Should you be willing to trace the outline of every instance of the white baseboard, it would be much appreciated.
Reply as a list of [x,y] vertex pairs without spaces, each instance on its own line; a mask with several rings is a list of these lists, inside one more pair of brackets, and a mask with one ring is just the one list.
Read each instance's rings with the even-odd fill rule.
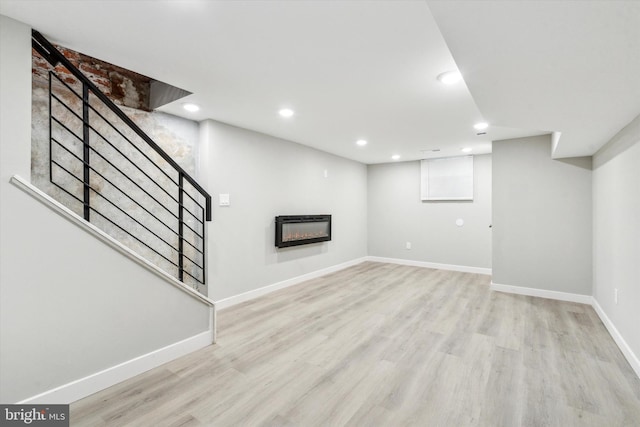
[[365,256],[340,264],[312,272],[253,290],[227,298],[215,301],[215,306],[217,310],[224,309],[243,302],[248,301],[281,289],[298,284],[334,272],[353,266],[366,261],[389,263],[439,269],[489,275],[491,274],[491,268],[484,268],[435,263],[389,258],[370,256]]
[[210,330],[143,355],[96,373],[18,402],[18,404],[68,404],[102,390],[168,362],[205,347],[212,343],[212,333]]
[[591,297],[591,304],[610,334],[633,369],[638,377],[640,377],[640,360],[635,354],[603,310],[595,298],[596,297]]
[[303,282],[359,264],[367,260],[367,257],[359,258],[343,263],[315,271],[256,289],[230,297],[215,301],[216,310],[227,308],[237,304],[251,300],[278,290],[302,283]]
[[557,300],[587,304],[592,306],[621,351],[638,377],[640,377],[640,361],[606,314],[594,297],[590,295],[574,294],[540,289],[498,284],[491,282],[490,290],[496,291],[545,298]]
[[431,262],[408,260],[373,256],[369,256],[365,258],[367,261],[396,264],[421,267],[428,268],[445,270],[471,273],[487,275],[492,275],[492,268],[487,268],[477,267],[435,263]]
[[587,304],[591,304],[592,297],[588,295],[577,294],[546,290],[542,289],[499,284],[491,282],[490,289],[494,291],[545,298],[550,299]]

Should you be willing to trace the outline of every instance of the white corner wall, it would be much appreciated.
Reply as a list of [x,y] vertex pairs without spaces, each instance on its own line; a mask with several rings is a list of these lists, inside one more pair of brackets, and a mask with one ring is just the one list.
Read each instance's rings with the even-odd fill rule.
[[[288,141],[211,120],[201,122],[200,170],[207,189],[213,196],[213,219],[208,228],[208,295],[217,301],[243,294],[256,292],[268,286],[295,282],[294,278],[348,263],[367,256],[367,169],[365,165]],[[274,244],[275,232],[275,215],[332,214],[332,241],[305,246],[277,249]],[[220,193],[230,195],[230,206],[219,207]]]
[[[163,281],[152,273],[58,215],[9,182],[13,174],[30,177],[31,81],[31,29],[27,26],[0,15],[0,260],[0,402],[14,403],[91,376],[97,373],[149,354],[177,343],[209,331],[211,318],[208,306]],[[49,395],[45,398],[48,403],[60,402],[60,396]],[[145,368],[138,364],[132,373]],[[65,396],[79,396],[68,390]],[[97,391],[89,387],[81,390],[92,392]]]
[[493,283],[503,286],[497,290],[530,293],[536,290],[553,291],[548,297],[584,301],[592,294],[592,237],[591,158],[581,158],[553,160],[551,156],[551,137],[547,135],[493,142],[493,189],[492,193],[493,239]]
[[[637,359],[640,355],[640,284],[640,116],[638,116],[600,150],[594,155],[593,162],[593,278],[594,282],[593,293],[596,308],[606,316],[605,323],[636,371],[640,376],[640,363]],[[614,302],[617,288],[618,302]]]
[[[420,161],[368,165],[368,251],[370,256],[398,261],[403,260],[429,264],[435,266],[442,265],[446,268],[489,273],[491,266],[491,155],[474,156],[474,200],[455,202],[423,202],[420,198]],[[457,218],[465,222],[462,228],[456,225]],[[411,250],[406,249],[406,242],[411,242]]]

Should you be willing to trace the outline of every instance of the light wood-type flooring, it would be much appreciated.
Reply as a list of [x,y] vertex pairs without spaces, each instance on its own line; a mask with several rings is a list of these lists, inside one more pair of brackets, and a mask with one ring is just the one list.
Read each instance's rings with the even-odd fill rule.
[[379,263],[367,262],[218,312],[218,343],[131,379],[71,405],[71,426],[452,426],[603,426],[640,426],[640,382],[591,307],[580,304],[494,292],[489,289],[490,276]]

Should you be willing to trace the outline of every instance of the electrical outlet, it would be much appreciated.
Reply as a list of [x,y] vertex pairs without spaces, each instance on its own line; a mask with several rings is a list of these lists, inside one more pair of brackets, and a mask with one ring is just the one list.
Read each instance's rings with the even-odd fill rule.
[[408,242],[407,240],[406,245],[407,246],[405,246],[407,250],[411,250],[411,242]]
[[618,302],[618,289],[616,288],[614,288],[614,302],[617,306]]

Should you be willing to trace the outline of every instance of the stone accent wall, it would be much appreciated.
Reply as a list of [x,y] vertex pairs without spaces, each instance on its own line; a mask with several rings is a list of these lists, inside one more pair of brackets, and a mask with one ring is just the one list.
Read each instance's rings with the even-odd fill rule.
[[[177,261],[177,252],[168,245],[178,247],[178,238],[171,228],[177,231],[177,203],[171,198],[178,198],[176,185],[170,181],[177,181],[177,175],[169,165],[134,132],[122,126],[122,122],[96,96],[90,96],[90,104],[97,111],[90,111],[90,145],[107,159],[115,162],[124,174],[117,172],[99,155],[91,152],[91,163],[100,173],[91,172],[92,203],[104,216],[92,213],[91,222],[124,244],[176,277],[178,269],[166,259]],[[68,107],[53,99],[51,106],[54,116],[59,117],[68,129],[53,122],[50,134],[66,148],[53,144],[53,158],[67,161],[69,173],[55,165],[50,171],[49,116],[49,71],[53,69],[37,52],[33,51],[32,134],[32,183],[79,215],[83,216],[83,205],[50,182],[50,172],[56,182],[78,197],[82,197],[83,183],[71,175],[82,178],[83,165],[73,155],[82,158],[82,142],[76,136],[82,137],[82,123],[75,115],[82,117],[82,102],[73,92],[82,93],[81,86],[65,68],[59,65],[53,70],[68,87],[53,79],[52,90]],[[150,78],[64,48],[60,48],[66,57],[84,73],[146,133],[190,175],[196,178],[198,123],[164,113],[148,111]],[[202,257],[194,248],[187,244],[185,254],[195,261],[201,263]],[[184,219],[194,230],[201,231],[195,218],[188,215]],[[142,237],[141,242],[133,238],[106,218]],[[198,248],[202,249],[191,231],[187,229],[186,238]],[[199,272],[187,262],[185,268],[198,278]],[[141,151],[161,167],[156,167],[143,156]],[[196,287],[194,279],[186,278],[185,282]],[[142,202],[143,209],[132,201],[130,197]],[[152,199],[149,195],[168,207],[169,211]],[[121,151],[129,160],[125,160],[117,150]],[[115,124],[119,131],[115,131],[110,123]],[[152,179],[143,176],[141,169]],[[192,203],[192,211],[199,212]],[[110,141],[116,148],[111,147],[106,141]],[[134,145],[125,141],[126,136]],[[162,225],[157,219],[170,226]],[[106,200],[111,200],[117,207]]]
[[[55,45],[72,64],[81,71],[105,94],[117,105],[150,112],[149,101],[151,78],[142,75],[63,47]],[[32,71],[34,80],[48,80],[48,73],[52,68],[46,60],[33,51],[33,64]],[[58,65],[54,70],[67,84],[75,84],[75,79],[65,67]]]

